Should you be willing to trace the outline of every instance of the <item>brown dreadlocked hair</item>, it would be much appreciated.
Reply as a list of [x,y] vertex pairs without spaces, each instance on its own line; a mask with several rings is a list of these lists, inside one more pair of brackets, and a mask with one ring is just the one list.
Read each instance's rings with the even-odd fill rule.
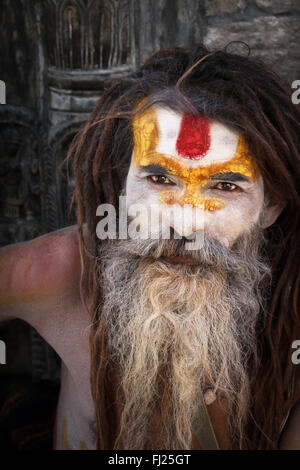
[[[113,449],[118,432],[117,416],[113,405],[116,395],[113,384],[114,368],[108,360],[105,330],[101,325],[101,289],[97,282],[95,263],[99,241],[96,236],[96,209],[99,204],[111,203],[118,209],[118,198],[123,187],[131,159],[133,144],[132,132],[130,124],[138,103],[161,103],[175,110],[193,110],[242,133],[247,139],[264,181],[267,201],[281,205],[283,209],[278,219],[266,232],[266,251],[272,266],[273,279],[269,295],[267,321],[257,327],[259,366],[253,361],[249,366],[249,375],[251,382],[252,396],[242,449],[277,449],[283,420],[290,408],[300,397],[300,390],[295,387],[296,367],[291,360],[293,340],[300,339],[299,299],[300,273],[298,267],[300,256],[300,193],[299,189],[300,173],[300,141],[299,108],[291,103],[290,90],[278,76],[261,63],[247,57],[220,51],[210,52],[202,46],[192,50],[180,48],[161,50],[150,57],[137,72],[115,81],[104,93],[85,126],[76,136],[71,146],[67,159],[73,162],[76,182],[74,197],[77,207],[77,216],[82,267],[82,296],[91,318],[90,346],[91,350],[91,384],[98,428],[98,449]],[[239,448],[238,442],[232,442],[232,448]],[[85,223],[87,231],[82,231]]]

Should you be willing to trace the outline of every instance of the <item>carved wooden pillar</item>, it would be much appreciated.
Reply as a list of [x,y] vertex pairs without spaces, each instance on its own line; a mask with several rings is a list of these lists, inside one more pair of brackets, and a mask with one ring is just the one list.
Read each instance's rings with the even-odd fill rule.
[[69,120],[80,120],[83,116],[87,118],[100,96],[106,79],[127,73],[134,68],[136,59],[135,52],[133,0],[46,0],[42,2],[43,12],[43,29],[47,67],[47,78],[49,93],[49,114],[51,125],[56,125]]
[[[57,167],[65,157],[71,140],[79,128],[87,119],[103,91],[106,82],[131,71],[150,54],[162,47],[193,45],[201,40],[203,34],[202,19],[204,0],[76,0],[1,0],[0,39],[5,46],[0,55],[0,80],[5,80],[7,87],[7,105],[0,105],[0,245],[26,240],[71,224],[76,219],[68,217],[68,208],[74,183],[71,172],[70,184],[58,174]],[[55,357],[47,344],[33,330],[31,346],[34,377],[52,378],[57,376]]]
[[40,185],[37,128],[35,121],[35,115],[31,110],[21,107],[6,105],[0,107],[0,145],[1,149],[0,160],[0,245],[5,245],[14,242],[18,242],[38,236],[41,231]]
[[135,13],[133,0],[45,0],[40,3],[41,9],[41,31],[45,61],[44,70],[45,107],[49,125],[48,134],[48,148],[44,155],[44,179],[47,187],[43,205],[46,230],[51,230],[70,224],[73,220],[67,217],[67,207],[72,189],[66,183],[57,173],[56,168],[65,158],[68,146],[77,130],[87,119],[102,94],[106,81],[128,73],[136,67]]

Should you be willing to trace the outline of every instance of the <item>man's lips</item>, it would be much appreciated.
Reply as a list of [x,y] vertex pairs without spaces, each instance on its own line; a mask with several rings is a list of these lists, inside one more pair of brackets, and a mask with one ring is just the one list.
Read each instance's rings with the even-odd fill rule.
[[164,257],[165,260],[174,264],[182,264],[195,265],[199,263],[192,258],[188,256],[170,256],[168,257]]

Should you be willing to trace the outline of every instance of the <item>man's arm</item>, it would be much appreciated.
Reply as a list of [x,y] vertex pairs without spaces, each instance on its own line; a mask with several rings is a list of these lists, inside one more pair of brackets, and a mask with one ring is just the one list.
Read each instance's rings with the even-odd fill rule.
[[0,249],[0,321],[16,318],[20,318],[37,327],[46,321],[45,315],[50,315],[59,304],[63,306],[64,302],[73,302],[79,298],[80,261],[77,238],[76,225],[37,238],[30,241],[8,246]]

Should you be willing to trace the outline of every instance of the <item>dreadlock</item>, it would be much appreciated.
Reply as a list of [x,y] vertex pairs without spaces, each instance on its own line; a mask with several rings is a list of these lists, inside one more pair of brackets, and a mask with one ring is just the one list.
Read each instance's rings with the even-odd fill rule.
[[[139,103],[143,103],[142,108],[160,103],[176,111],[193,111],[216,120],[245,136],[262,175],[267,199],[273,204],[280,204],[283,209],[279,218],[266,232],[266,251],[272,267],[272,285],[269,293],[267,321],[262,325],[257,325],[258,351],[259,362],[251,361],[249,367],[252,396],[242,449],[277,449],[283,420],[290,408],[300,397],[300,390],[295,388],[296,368],[291,359],[293,341],[300,338],[299,301],[300,274],[297,261],[300,257],[300,195],[299,191],[300,171],[300,140],[299,110],[291,101],[290,90],[279,77],[259,61],[221,51],[210,52],[202,46],[192,50],[179,48],[161,50],[150,57],[137,72],[116,81],[106,90],[86,124],[73,140],[67,159],[73,162],[76,182],[74,197],[76,204],[82,271],[82,297],[91,317],[90,345],[91,349],[91,384],[98,428],[98,449],[113,449],[118,432],[117,416],[113,405],[118,391],[113,388],[117,370],[109,363],[105,331],[101,323],[102,294],[96,278],[95,261],[100,241],[96,235],[96,209],[99,204],[111,203],[118,209],[118,199],[127,175],[133,148],[131,121]],[[232,443],[232,448],[241,448],[238,439]]]

